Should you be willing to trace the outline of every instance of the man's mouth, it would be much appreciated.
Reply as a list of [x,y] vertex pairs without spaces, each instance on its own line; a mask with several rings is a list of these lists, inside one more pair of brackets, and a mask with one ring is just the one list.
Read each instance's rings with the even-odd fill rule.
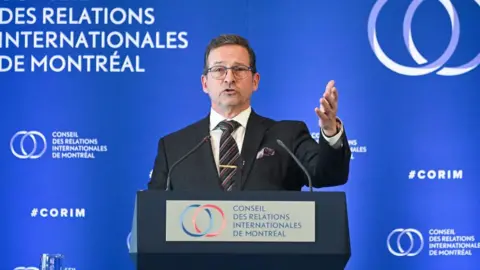
[[234,93],[237,91],[234,89],[225,89],[224,92],[226,92],[228,94]]

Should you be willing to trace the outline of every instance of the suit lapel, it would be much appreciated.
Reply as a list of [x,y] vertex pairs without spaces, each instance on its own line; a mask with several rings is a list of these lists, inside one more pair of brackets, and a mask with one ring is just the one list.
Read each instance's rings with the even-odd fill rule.
[[[204,177],[205,177],[205,181],[208,185],[212,184],[220,188],[220,180],[217,169],[214,159],[211,142],[209,139],[208,141],[198,149],[199,153],[199,167],[203,173]],[[197,131],[196,141],[200,142],[205,136],[210,135],[209,126],[209,115],[200,121],[197,126],[198,132]]]
[[242,173],[240,189],[242,189],[246,182],[246,181],[256,159],[256,154],[259,149],[260,145],[262,141],[267,127],[263,122],[263,118],[259,116],[252,110],[249,119],[247,123],[247,127],[245,132],[245,136],[241,153],[241,156],[244,158],[245,162]]

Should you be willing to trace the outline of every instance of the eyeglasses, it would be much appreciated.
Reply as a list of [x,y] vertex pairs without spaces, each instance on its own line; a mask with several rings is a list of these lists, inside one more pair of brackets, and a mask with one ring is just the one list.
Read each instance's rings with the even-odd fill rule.
[[222,66],[213,66],[208,69],[207,72],[209,72],[214,79],[223,79],[226,75],[229,69],[231,69],[235,78],[239,79],[243,79],[244,78],[252,71],[252,67],[242,66],[234,66],[230,67]]

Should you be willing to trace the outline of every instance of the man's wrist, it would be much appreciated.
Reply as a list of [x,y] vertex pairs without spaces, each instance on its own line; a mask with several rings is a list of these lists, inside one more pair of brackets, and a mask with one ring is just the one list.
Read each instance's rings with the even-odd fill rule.
[[336,135],[340,132],[341,128],[341,124],[339,120],[337,118],[335,125],[335,127],[330,129],[322,129],[322,133],[323,132],[325,136],[330,137],[332,137]]

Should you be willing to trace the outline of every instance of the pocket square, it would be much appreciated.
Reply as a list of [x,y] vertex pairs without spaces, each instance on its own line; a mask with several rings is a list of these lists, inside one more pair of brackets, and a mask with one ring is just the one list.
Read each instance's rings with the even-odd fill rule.
[[267,147],[265,147],[261,149],[257,154],[256,159],[259,159],[265,156],[273,156],[275,154],[275,150]]

